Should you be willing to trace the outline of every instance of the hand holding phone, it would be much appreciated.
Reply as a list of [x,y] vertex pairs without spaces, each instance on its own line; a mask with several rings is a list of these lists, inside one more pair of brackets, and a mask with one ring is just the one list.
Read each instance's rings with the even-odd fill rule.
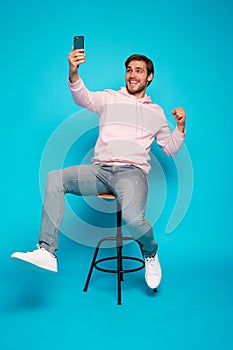
[[74,83],[79,79],[78,70],[79,65],[85,62],[86,58],[85,59],[84,46],[84,36],[76,36],[74,37],[73,50],[69,53],[68,57],[69,63],[69,78],[71,83]]

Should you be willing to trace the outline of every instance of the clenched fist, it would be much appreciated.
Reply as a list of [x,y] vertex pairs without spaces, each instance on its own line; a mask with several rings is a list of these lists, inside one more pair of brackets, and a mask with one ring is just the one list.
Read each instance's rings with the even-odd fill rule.
[[173,116],[177,123],[177,128],[182,132],[184,132],[185,129],[186,115],[184,108],[180,107],[173,109],[172,112]]

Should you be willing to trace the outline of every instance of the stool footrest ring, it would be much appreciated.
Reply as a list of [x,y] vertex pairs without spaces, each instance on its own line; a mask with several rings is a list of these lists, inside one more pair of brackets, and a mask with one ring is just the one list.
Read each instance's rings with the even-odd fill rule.
[[[122,260],[127,260],[136,261],[140,263],[140,266],[135,268],[122,269],[120,272],[121,273],[126,273],[139,271],[145,267],[145,263],[144,260],[141,259],[136,257],[122,256]],[[113,256],[115,257],[108,257],[100,259],[96,261],[95,260],[94,266],[97,270],[105,272],[114,273],[118,273],[118,270],[116,269],[104,268],[97,265],[103,262],[113,260],[117,260],[117,256]]]

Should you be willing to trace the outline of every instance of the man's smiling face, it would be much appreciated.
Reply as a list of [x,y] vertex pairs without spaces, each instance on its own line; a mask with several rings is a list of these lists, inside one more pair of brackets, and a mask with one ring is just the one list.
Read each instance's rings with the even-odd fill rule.
[[125,78],[126,82],[126,87],[129,93],[134,95],[138,98],[142,98],[145,94],[146,89],[148,85],[148,82],[152,80],[153,76],[152,72],[149,76],[148,76],[146,64],[144,61],[140,60],[132,60],[128,65],[126,69],[126,74]]

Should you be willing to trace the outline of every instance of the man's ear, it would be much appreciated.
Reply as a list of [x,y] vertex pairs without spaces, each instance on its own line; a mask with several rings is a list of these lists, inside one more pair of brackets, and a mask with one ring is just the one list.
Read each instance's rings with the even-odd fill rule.
[[147,81],[150,82],[152,81],[153,77],[153,73],[150,73],[147,78]]

